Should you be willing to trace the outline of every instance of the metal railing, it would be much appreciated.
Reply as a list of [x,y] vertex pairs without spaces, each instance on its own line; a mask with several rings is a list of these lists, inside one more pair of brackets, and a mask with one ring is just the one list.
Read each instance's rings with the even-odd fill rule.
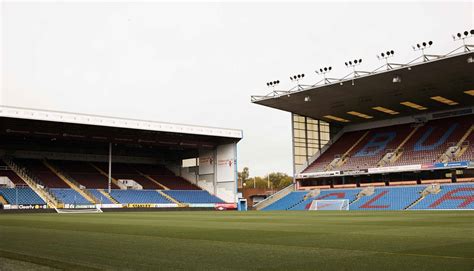
[[43,161],[49,165],[49,166],[55,170],[57,174],[61,175],[70,182],[74,185],[95,202],[93,203],[99,203],[100,201],[89,191],[88,191],[86,187],[82,185],[78,182],[71,176],[63,171],[58,167],[54,165],[50,162],[48,160],[44,159]]
[[20,167],[12,158],[8,157],[3,157],[3,161],[18,175],[32,188],[34,187],[38,190],[43,193],[46,198],[46,201],[50,201],[55,205],[63,204],[58,198],[54,196],[50,189],[46,187],[42,181],[37,177],[28,169],[24,167]]

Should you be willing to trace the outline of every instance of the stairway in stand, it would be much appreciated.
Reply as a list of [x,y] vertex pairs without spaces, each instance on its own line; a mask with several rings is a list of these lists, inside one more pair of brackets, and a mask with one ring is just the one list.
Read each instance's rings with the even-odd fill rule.
[[77,192],[82,196],[88,201],[93,204],[98,204],[99,200],[94,197],[90,192],[85,189],[80,189],[80,184],[64,173],[60,171],[60,170],[47,160],[43,160],[43,164],[48,168],[64,182],[70,187]]
[[5,157],[3,157],[4,163],[14,172],[36,193],[52,208],[63,208],[63,203],[58,200],[40,181],[36,179],[32,176],[25,170],[21,168],[15,163],[13,159]]

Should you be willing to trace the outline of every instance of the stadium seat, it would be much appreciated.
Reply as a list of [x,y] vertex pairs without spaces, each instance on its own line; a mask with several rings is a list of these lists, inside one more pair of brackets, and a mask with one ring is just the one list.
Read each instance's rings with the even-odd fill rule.
[[[138,172],[132,165],[121,163],[112,163],[112,177],[116,179],[127,179],[133,180],[139,184],[145,189],[162,189],[162,187],[138,173]],[[101,163],[95,162],[94,164],[105,172],[109,171],[108,170],[108,163]]]
[[201,190],[165,190],[163,192],[182,203],[220,203],[224,202],[224,201],[215,196],[211,195],[209,192]]
[[293,206],[303,201],[305,196],[308,194],[308,191],[293,191],[284,197],[278,200],[266,207],[261,210],[263,210],[267,211],[276,210],[287,210]]
[[0,177],[7,177],[16,185],[26,185],[24,181],[13,171],[2,161],[0,159]]
[[[89,189],[106,189],[108,186],[108,181],[107,177],[103,175],[90,165],[89,163],[81,161],[73,161],[53,160],[55,161],[49,161],[63,172],[72,177],[76,181],[82,185]],[[119,188],[114,184],[112,183],[112,188]]]
[[394,187],[377,187],[372,195],[363,197],[356,201],[350,205],[350,210],[403,210],[420,197],[423,190],[426,186],[418,185],[420,186]]
[[112,202],[97,189],[88,189],[88,190],[95,198],[99,200],[100,203],[105,204],[113,204],[113,202]]
[[16,203],[25,205],[28,204],[46,204],[46,202],[40,197],[30,188],[0,188],[0,193],[6,200],[9,204],[16,204]]
[[128,204],[129,203],[171,203],[171,202],[155,190],[128,190],[112,189],[110,195],[116,200],[120,203]]
[[422,193],[427,185],[402,186],[390,187],[376,187],[373,194],[367,196],[363,196],[357,199],[357,194],[363,189],[327,189],[321,190],[318,196],[305,198],[309,191],[294,191],[263,209],[264,210],[307,210],[314,199],[315,200],[348,199],[350,203],[349,210],[404,210],[410,207],[409,210],[430,209],[474,209],[474,183],[464,183],[462,184],[445,184],[441,185],[441,191],[437,194],[429,194],[423,198]]
[[42,184],[49,188],[71,188],[63,181],[53,172],[49,168],[45,166],[41,160],[37,159],[15,159],[16,163],[25,168],[31,173],[29,174],[36,177],[40,180]]
[[[349,170],[364,169],[376,167],[378,163],[384,156],[388,152],[397,149],[405,139],[408,139],[400,149],[402,154],[399,158],[387,166],[426,164],[437,162],[442,154],[451,146],[456,145],[474,123],[473,118],[457,117],[429,121],[418,129],[409,139],[408,136],[413,129],[412,124],[406,124],[345,133],[334,143],[319,157],[304,170],[303,173],[309,173],[313,172],[324,171],[326,167],[336,156],[340,157],[347,152],[347,160],[340,166],[335,168],[335,170]],[[474,160],[474,133],[471,133],[465,140],[468,145],[467,150],[455,160],[462,161],[470,161]],[[367,136],[352,150],[348,151],[354,144],[361,135],[368,131]]]
[[[392,165],[405,165],[429,163],[436,162],[439,158],[448,148],[450,146],[457,144],[460,139],[473,124],[472,118],[453,118],[434,120],[429,122],[418,130],[403,147],[404,150],[402,156]],[[470,150],[469,149],[465,158],[469,160],[474,158],[469,157]]]
[[72,189],[68,188],[51,188],[50,190],[54,195],[54,196],[62,202],[68,204],[73,204],[90,205],[91,203],[87,200],[80,194],[76,191]]
[[412,209],[474,209],[474,183],[468,183],[464,184],[447,184],[441,185],[441,191],[437,194],[431,194],[427,195],[424,199],[414,206]]

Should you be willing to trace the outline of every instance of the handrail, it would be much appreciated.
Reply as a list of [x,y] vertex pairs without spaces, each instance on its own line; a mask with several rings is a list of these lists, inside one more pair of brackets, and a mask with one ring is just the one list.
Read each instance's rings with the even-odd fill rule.
[[[44,163],[45,162],[50,166],[55,169],[57,173],[60,174],[84,193],[88,196],[96,203],[100,202],[99,201],[91,192],[87,190],[85,186],[82,185],[78,182],[71,176],[63,171],[58,167],[53,165],[46,159],[44,159]],[[83,189],[80,187],[84,187],[84,189]]]
[[37,190],[44,193],[45,201],[48,202],[48,201],[57,206],[58,205],[63,204],[59,199],[55,197],[53,193],[42,183],[40,179],[33,174],[26,168],[22,168],[17,164],[10,157],[4,156],[3,161],[18,175],[32,188],[39,189]]

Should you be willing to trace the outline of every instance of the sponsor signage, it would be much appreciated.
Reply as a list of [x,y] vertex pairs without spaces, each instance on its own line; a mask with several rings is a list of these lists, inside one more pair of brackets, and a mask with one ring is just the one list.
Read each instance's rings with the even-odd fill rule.
[[15,208],[15,205],[10,205],[10,208],[13,209],[46,209],[47,207],[47,205],[43,204],[21,204],[16,207],[18,208]]
[[424,164],[422,165],[422,169],[428,170],[431,169],[436,169],[455,168],[464,168],[469,167],[469,166],[471,162],[467,161],[459,161],[455,162],[437,163]]
[[71,204],[64,204],[64,208],[73,209],[75,208],[80,209],[87,209],[96,208],[96,206],[94,205],[87,205]]
[[136,203],[131,203],[126,205],[123,207],[130,208],[155,208],[155,204]]
[[311,178],[326,177],[348,175],[354,175],[373,174],[395,172],[417,171],[424,170],[442,169],[455,168],[461,168],[474,167],[474,161],[455,161],[457,162],[436,163],[432,163],[413,165],[392,166],[371,168],[367,169],[350,170],[340,171],[334,171],[320,172],[306,173],[298,174],[296,178]]
[[459,162],[454,162],[438,163],[434,163],[434,168],[462,168],[470,166],[468,161],[457,161]]
[[177,204],[163,204],[145,203],[132,203],[128,204],[124,204],[123,207],[126,208],[156,208],[173,207],[177,207]]
[[414,171],[421,170],[421,165],[405,165],[401,166],[390,166],[386,167],[370,168],[368,169],[368,173],[376,173],[395,172],[410,171]]
[[324,172],[319,172],[305,173],[297,175],[297,177],[302,178],[319,177],[340,176],[339,175],[342,173],[339,171],[328,171]]
[[345,175],[355,175],[366,174],[368,173],[368,169],[359,169],[357,170],[346,170],[342,171],[342,174]]
[[19,209],[46,209],[47,207],[47,205],[43,204],[36,204],[34,205],[18,205]]

